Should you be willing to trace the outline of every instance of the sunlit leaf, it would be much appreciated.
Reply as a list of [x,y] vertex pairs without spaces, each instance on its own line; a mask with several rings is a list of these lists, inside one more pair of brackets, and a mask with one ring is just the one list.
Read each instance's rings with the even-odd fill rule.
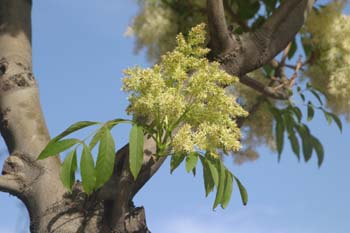
[[92,193],[95,187],[96,179],[96,172],[95,170],[93,157],[89,148],[87,145],[83,144],[82,157],[81,155],[80,167],[82,180],[82,184],[84,191],[88,194]]
[[130,134],[130,138],[129,147],[130,153],[129,157],[130,169],[134,179],[136,179],[139,173],[142,166],[144,153],[143,155],[144,137],[144,135],[142,126],[135,124],[134,124],[131,130]]
[[198,154],[194,152],[195,153],[190,153],[186,158],[186,171],[189,172],[193,170],[196,166],[198,159]]
[[173,172],[181,163],[184,159],[185,158],[185,154],[183,153],[179,153],[175,154],[171,156],[170,167],[170,172],[173,173]]
[[107,127],[110,129],[111,129],[115,126],[121,123],[132,123],[132,121],[126,119],[118,118],[117,119],[111,120],[106,123]]
[[215,162],[209,159],[207,161],[208,167],[210,171],[213,178],[214,183],[217,188],[219,185],[219,166],[216,166]]
[[214,210],[222,201],[223,199],[224,190],[225,188],[226,174],[226,170],[222,162],[223,161],[219,161],[217,166],[220,166],[218,167],[219,173],[219,186],[218,184],[217,191],[215,201],[213,207]]
[[229,202],[231,198],[233,187],[233,176],[231,172],[226,169],[226,176],[224,192],[223,197],[221,204],[221,206],[224,210],[227,207]]
[[90,150],[94,150],[93,149],[97,144],[99,142],[104,131],[106,126],[102,126],[96,133],[92,138],[90,141],[89,146]]
[[75,149],[72,151],[66,156],[60,169],[60,178],[65,188],[66,187],[70,192],[72,189],[72,187],[75,181],[75,173],[77,169],[77,162],[76,149]]
[[103,132],[101,135],[101,137],[98,151],[98,155],[96,165],[96,188],[99,188],[108,181],[113,172],[115,157],[115,143],[113,137],[111,133],[107,127],[103,127]]
[[240,181],[235,175],[234,177],[235,181],[236,181],[240,192],[241,198],[243,205],[246,205],[248,202],[248,194],[245,188]]
[[76,131],[84,128],[87,127],[94,125],[99,124],[99,122],[85,121],[80,121],[78,122],[77,122],[68,127],[67,129],[58,135],[54,138],[53,137],[52,141],[57,141],[66,136]]
[[48,144],[40,154],[39,153],[38,160],[41,160],[46,158],[50,156],[54,156],[66,150],[79,143],[80,143],[80,140],[76,139],[62,139],[64,140],[56,141],[51,140]]
[[214,188],[214,182],[211,171],[210,170],[207,159],[205,157],[201,157],[201,159],[203,170],[203,175],[205,190],[205,195],[208,196],[210,192],[212,192]]

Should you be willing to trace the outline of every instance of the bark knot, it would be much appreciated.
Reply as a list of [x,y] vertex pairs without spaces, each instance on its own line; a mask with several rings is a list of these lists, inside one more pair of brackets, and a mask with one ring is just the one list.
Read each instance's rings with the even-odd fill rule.
[[5,58],[1,58],[0,61],[0,76],[3,76],[6,72],[8,67],[8,63],[6,59]]

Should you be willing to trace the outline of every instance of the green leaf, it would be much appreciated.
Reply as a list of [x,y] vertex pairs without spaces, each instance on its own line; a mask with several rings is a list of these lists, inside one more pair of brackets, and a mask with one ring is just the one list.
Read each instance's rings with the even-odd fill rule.
[[226,175],[225,186],[224,190],[223,199],[221,203],[221,206],[224,210],[227,207],[229,202],[231,198],[233,187],[233,177],[232,173],[228,170],[226,168]]
[[94,150],[93,149],[97,144],[100,140],[103,133],[105,129],[103,128],[107,127],[105,125],[101,127],[92,138],[89,144],[89,145],[90,150]]
[[238,186],[240,193],[243,205],[246,205],[248,202],[248,194],[245,188],[240,181],[235,175],[234,178]]
[[310,133],[306,125],[302,124],[301,124],[296,127],[296,128],[301,138],[303,151],[305,161],[308,162],[311,157],[313,149],[313,147],[310,140]]
[[193,170],[196,166],[198,159],[198,154],[194,152],[192,153],[190,153],[186,158],[186,171],[189,172]]
[[64,139],[60,141],[57,141],[51,140],[48,144],[39,155],[37,160],[41,160],[46,158],[50,156],[54,156],[59,154],[59,153],[64,151],[77,144],[81,142],[77,139]]
[[324,158],[324,151],[323,146],[319,140],[315,137],[312,136],[311,138],[311,142],[316,152],[318,160],[318,166],[320,167],[322,165]]
[[222,161],[219,160],[218,164],[219,176],[219,184],[217,188],[217,191],[215,201],[213,207],[214,210],[222,201],[223,199],[224,190],[225,186],[226,174],[225,168],[222,162]]
[[96,189],[99,188],[105,184],[111,176],[113,172],[115,159],[115,143],[113,137],[111,133],[107,127],[101,127],[104,129],[102,132],[98,151],[98,155],[96,165]]
[[295,134],[295,132],[296,131],[292,130],[288,133],[289,135],[289,137],[292,149],[295,155],[297,156],[298,160],[300,160],[300,149],[299,142]]
[[89,144],[90,151],[91,150],[92,150],[100,140],[101,136],[105,130],[104,127],[106,127],[110,130],[115,126],[119,124],[120,123],[132,123],[132,121],[124,119],[118,118],[117,119],[111,120],[106,122],[96,133],[92,138]]
[[219,168],[213,160],[209,159],[207,159],[207,163],[213,179],[215,186],[218,187],[219,185]]
[[205,193],[206,197],[210,194],[209,193],[213,191],[214,187],[214,181],[212,176],[211,171],[208,164],[207,158],[203,157],[200,157],[201,159],[203,170],[203,176],[205,189]]
[[130,120],[120,118],[116,118],[118,119],[111,120],[106,123],[106,125],[107,125],[109,129],[111,129],[115,126],[121,123],[132,123],[132,121]]
[[305,162],[308,162],[310,159],[312,155],[313,148],[311,144],[309,139],[307,138],[305,139],[304,139],[302,143],[303,147],[303,151]]
[[294,38],[291,44],[290,50],[289,50],[288,54],[288,58],[291,59],[294,55],[297,49],[297,46],[295,38]]
[[66,136],[76,131],[86,127],[94,125],[99,124],[99,122],[85,121],[80,121],[78,122],[77,122],[68,127],[67,129],[60,134],[56,136],[56,137],[51,140],[53,141],[57,141]]
[[272,113],[276,121],[281,121],[279,122],[283,121],[282,116],[282,111],[280,109],[273,107],[269,107],[270,112]]
[[329,113],[330,112],[328,112],[324,110],[323,110],[325,118],[326,118],[328,124],[330,125],[331,124],[333,120]]
[[284,124],[282,118],[280,121],[276,121],[275,132],[276,130],[276,141],[277,151],[279,155],[279,160],[283,149],[284,139]]
[[313,49],[312,45],[310,43],[309,39],[304,37],[303,39],[302,37],[302,43],[305,55],[308,60],[310,56]]
[[329,116],[334,120],[338,127],[341,132],[342,132],[342,124],[338,116],[333,113],[329,112],[328,111]]
[[260,4],[259,1],[253,2],[248,1],[244,0],[238,2],[239,8],[238,13],[239,17],[243,20],[247,20],[253,17],[258,12],[260,8]]
[[72,151],[66,156],[60,169],[60,178],[64,187],[66,187],[70,192],[72,189],[72,187],[75,181],[75,173],[77,169],[77,162],[76,149],[75,149]]
[[93,157],[89,148],[87,145],[83,144],[83,148],[82,153],[80,164],[81,174],[82,180],[82,184],[84,191],[88,194],[92,193],[95,187],[96,179],[96,172],[94,166],[94,162]]
[[283,119],[284,117],[284,123],[285,129],[286,127],[289,134],[293,129],[293,127],[296,123],[293,116],[293,112],[292,111],[288,111],[288,108],[285,112],[284,110]]
[[313,105],[309,100],[307,107],[307,121],[311,121],[313,119],[314,115],[314,109]]
[[298,122],[300,122],[302,118],[302,114],[301,110],[297,107],[293,106],[295,107],[291,107],[291,109],[294,113],[298,120]]
[[173,172],[181,163],[184,159],[186,155],[187,154],[182,153],[178,153],[171,156],[170,169],[170,173],[174,173]]
[[271,65],[267,64],[266,63],[263,67],[264,70],[267,77],[271,77],[274,76],[275,69],[274,68],[273,69]]
[[318,93],[314,90],[311,89],[310,91],[318,100],[321,106],[322,104],[323,106],[323,102],[321,98]]
[[322,94],[326,100],[328,100],[327,93],[323,90],[320,89],[316,87],[312,87],[313,90],[317,91],[317,92]]
[[130,169],[134,179],[136,179],[139,173],[142,166],[144,153],[143,155],[144,137],[144,135],[142,126],[135,124],[134,124],[131,130],[130,135],[130,140],[129,147],[130,153],[129,157]]
[[286,111],[287,114],[284,114],[285,124],[287,129],[288,137],[289,140],[293,151],[299,161],[300,159],[300,149],[298,140],[295,134],[294,128],[293,128],[297,123],[296,124],[295,119],[293,116],[293,112],[291,111]]
[[196,168],[195,166],[192,170],[192,173],[195,178],[196,175]]
[[303,102],[305,102],[305,98],[304,94],[301,93],[299,94]]

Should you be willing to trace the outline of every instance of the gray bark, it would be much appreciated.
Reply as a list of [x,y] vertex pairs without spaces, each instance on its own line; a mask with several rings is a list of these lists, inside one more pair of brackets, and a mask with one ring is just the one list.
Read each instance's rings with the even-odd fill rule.
[[289,96],[284,93],[276,93],[256,80],[249,78],[246,74],[268,63],[289,44],[304,24],[307,17],[312,8],[316,0],[292,0],[284,1],[271,17],[258,29],[244,34],[240,36],[231,34],[228,30],[226,23],[222,0],[207,0],[208,22],[210,31],[212,55],[213,59],[221,63],[222,68],[231,74],[239,76],[241,83],[254,89],[264,95],[277,99],[287,99]]
[[[32,0],[1,0],[0,7],[0,129],[10,154],[5,161],[0,179],[0,191],[7,192],[16,196],[23,201],[30,215],[30,229],[32,233],[57,232],[69,233],[78,232],[97,232],[144,233],[149,232],[146,225],[144,208],[133,207],[132,198],[157,171],[165,159],[156,160],[153,156],[155,148],[153,141],[145,140],[144,163],[138,179],[134,181],[129,170],[128,157],[129,151],[127,145],[117,152],[114,173],[110,180],[99,190],[88,196],[82,192],[81,184],[77,181],[72,193],[67,193],[59,180],[60,161],[58,156],[39,161],[35,160],[50,139],[40,105],[38,87],[32,72],[31,33],[31,14]],[[243,36],[240,43],[226,31],[226,27],[221,0],[208,0],[208,11],[210,28],[214,45],[215,59],[222,62],[223,68],[234,74],[242,74],[258,67],[267,62],[290,41],[303,24],[306,14],[313,2],[304,0],[291,0],[285,1],[277,12],[264,26],[262,30]],[[299,20],[292,22],[292,17]],[[230,56],[238,51],[237,56]]]

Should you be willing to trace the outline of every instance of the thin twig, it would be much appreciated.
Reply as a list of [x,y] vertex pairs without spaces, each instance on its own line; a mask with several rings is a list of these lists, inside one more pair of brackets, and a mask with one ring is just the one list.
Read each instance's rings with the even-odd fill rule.
[[299,58],[295,68],[295,71],[289,81],[289,86],[287,87],[291,88],[295,82],[296,77],[297,79],[298,73],[302,65],[303,64],[301,59],[303,58],[300,55]]

